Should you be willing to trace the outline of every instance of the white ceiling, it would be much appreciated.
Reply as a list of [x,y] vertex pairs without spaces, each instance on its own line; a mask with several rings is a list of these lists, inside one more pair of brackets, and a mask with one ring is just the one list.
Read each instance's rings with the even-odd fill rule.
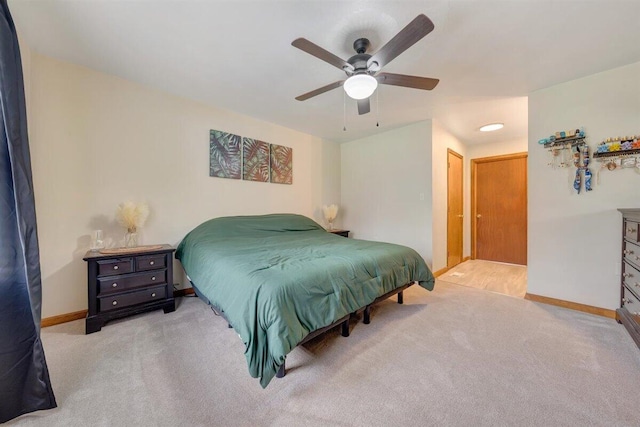
[[[34,51],[85,66],[192,99],[339,142],[347,141],[433,117],[466,143],[495,142],[527,137],[527,94],[533,91],[640,60],[640,0],[514,0],[492,1],[469,0],[407,1],[205,1],[9,0],[17,31]],[[341,71],[291,46],[291,41],[301,36],[346,59],[355,53],[350,46],[357,37],[369,37],[373,53],[421,12],[435,23],[435,30],[383,69],[388,72],[439,78],[441,83],[431,92],[391,86],[379,86],[379,114],[374,94],[371,114],[358,117],[355,102],[347,98],[346,133],[343,129],[343,89],[337,89],[300,103],[294,97],[345,77]],[[479,126],[497,121],[506,123],[504,130],[480,134]]]

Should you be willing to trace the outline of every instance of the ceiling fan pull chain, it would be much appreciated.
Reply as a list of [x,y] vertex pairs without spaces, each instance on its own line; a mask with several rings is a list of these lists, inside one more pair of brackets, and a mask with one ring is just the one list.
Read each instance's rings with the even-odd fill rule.
[[379,90],[380,89],[376,90],[376,127],[379,127]]
[[343,131],[346,131],[346,92],[343,91]]

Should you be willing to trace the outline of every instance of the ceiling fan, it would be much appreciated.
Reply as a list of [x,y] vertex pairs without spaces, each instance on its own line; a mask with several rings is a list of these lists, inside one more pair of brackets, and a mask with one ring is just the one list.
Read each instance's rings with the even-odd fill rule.
[[340,58],[315,44],[303,38],[298,38],[290,44],[344,71],[349,78],[337,81],[299,96],[295,99],[302,101],[344,85],[345,93],[358,102],[358,111],[360,115],[371,112],[369,98],[377,88],[378,83],[432,91],[440,81],[437,79],[382,72],[379,71],[406,50],[431,32],[435,28],[433,23],[425,14],[420,14],[397,34],[384,46],[372,55],[366,53],[370,43],[367,38],[359,38],[354,42],[353,47],[357,53],[346,61]]

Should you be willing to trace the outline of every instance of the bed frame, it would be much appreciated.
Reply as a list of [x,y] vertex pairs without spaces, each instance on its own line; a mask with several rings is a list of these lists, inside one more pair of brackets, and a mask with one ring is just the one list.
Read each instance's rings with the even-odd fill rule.
[[[341,336],[346,337],[350,336],[349,324],[350,317],[355,317],[358,313],[363,312],[363,324],[369,324],[370,322],[371,307],[376,304],[397,294],[397,304],[403,304],[403,291],[414,284],[416,282],[411,282],[384,294],[373,301],[373,302],[338,320],[332,324],[323,328],[311,332],[297,345],[301,345],[307,342],[321,334],[341,324]],[[285,360],[276,373],[276,378],[281,378],[285,376],[286,372],[285,368],[286,360]]]
[[[371,310],[372,306],[397,294],[397,304],[403,304],[403,291],[414,284],[416,282],[411,282],[384,294],[377,298],[371,303],[339,319],[333,323],[325,327],[320,328],[309,333],[298,345],[299,346],[328,331],[338,326],[341,326],[341,336],[346,337],[350,336],[349,322],[351,318],[362,312],[364,324],[369,324],[371,319]],[[196,286],[191,282],[191,284],[197,296],[209,305],[214,312],[224,318],[228,325],[228,329],[232,327],[222,310],[215,306],[203,295],[199,292]],[[280,367],[276,374],[277,379],[285,376],[286,372],[286,359]]]

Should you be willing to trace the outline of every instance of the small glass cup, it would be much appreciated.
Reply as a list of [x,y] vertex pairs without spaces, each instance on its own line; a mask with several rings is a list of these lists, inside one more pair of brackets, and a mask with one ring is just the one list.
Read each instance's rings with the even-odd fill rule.
[[101,230],[95,230],[92,235],[91,248],[92,251],[97,251],[104,248],[104,242],[103,231]]

